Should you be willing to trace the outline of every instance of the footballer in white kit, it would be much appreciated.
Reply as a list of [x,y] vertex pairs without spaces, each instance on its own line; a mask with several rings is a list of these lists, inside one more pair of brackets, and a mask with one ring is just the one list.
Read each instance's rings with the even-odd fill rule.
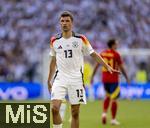
[[85,104],[86,102],[86,97],[85,93],[83,77],[84,55],[89,55],[93,53],[94,51],[86,37],[84,35],[78,34],[73,32],[72,36],[70,38],[66,39],[62,37],[62,34],[58,34],[58,35],[52,37],[51,39],[50,48],[51,46],[50,56],[55,56],[56,58],[56,72],[54,78],[51,95],[51,100],[57,99],[62,100],[64,100],[66,95],[68,95],[69,102],[73,105],[76,104]]

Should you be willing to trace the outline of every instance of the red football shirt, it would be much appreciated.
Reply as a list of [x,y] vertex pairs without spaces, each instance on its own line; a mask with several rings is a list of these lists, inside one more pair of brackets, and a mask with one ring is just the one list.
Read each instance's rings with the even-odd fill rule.
[[[104,51],[100,54],[107,64],[109,65],[114,69],[119,70],[119,65],[121,65],[123,63],[120,55],[117,51],[110,49],[108,49]],[[117,73],[112,73],[112,74],[108,72],[108,71],[103,65],[102,67],[102,82],[105,83],[115,83],[119,82],[119,74]]]

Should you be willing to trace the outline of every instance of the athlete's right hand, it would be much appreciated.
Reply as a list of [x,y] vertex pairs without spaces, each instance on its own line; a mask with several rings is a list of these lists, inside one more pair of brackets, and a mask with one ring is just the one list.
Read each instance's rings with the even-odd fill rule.
[[48,89],[50,93],[51,91],[52,86],[50,81],[48,79]]
[[111,66],[107,65],[107,69],[109,72],[109,73],[113,74],[111,73],[116,73],[121,74],[120,71],[113,69]]

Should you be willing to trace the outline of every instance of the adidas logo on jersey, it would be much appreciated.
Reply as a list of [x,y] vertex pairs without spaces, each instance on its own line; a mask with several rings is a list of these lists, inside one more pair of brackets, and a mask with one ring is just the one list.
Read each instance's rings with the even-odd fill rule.
[[57,49],[62,49],[62,48],[61,44]]

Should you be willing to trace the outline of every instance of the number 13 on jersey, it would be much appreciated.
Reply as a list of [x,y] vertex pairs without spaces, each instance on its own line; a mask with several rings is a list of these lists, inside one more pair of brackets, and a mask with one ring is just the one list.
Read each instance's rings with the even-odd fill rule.
[[65,58],[72,58],[72,50],[64,50],[65,56]]

